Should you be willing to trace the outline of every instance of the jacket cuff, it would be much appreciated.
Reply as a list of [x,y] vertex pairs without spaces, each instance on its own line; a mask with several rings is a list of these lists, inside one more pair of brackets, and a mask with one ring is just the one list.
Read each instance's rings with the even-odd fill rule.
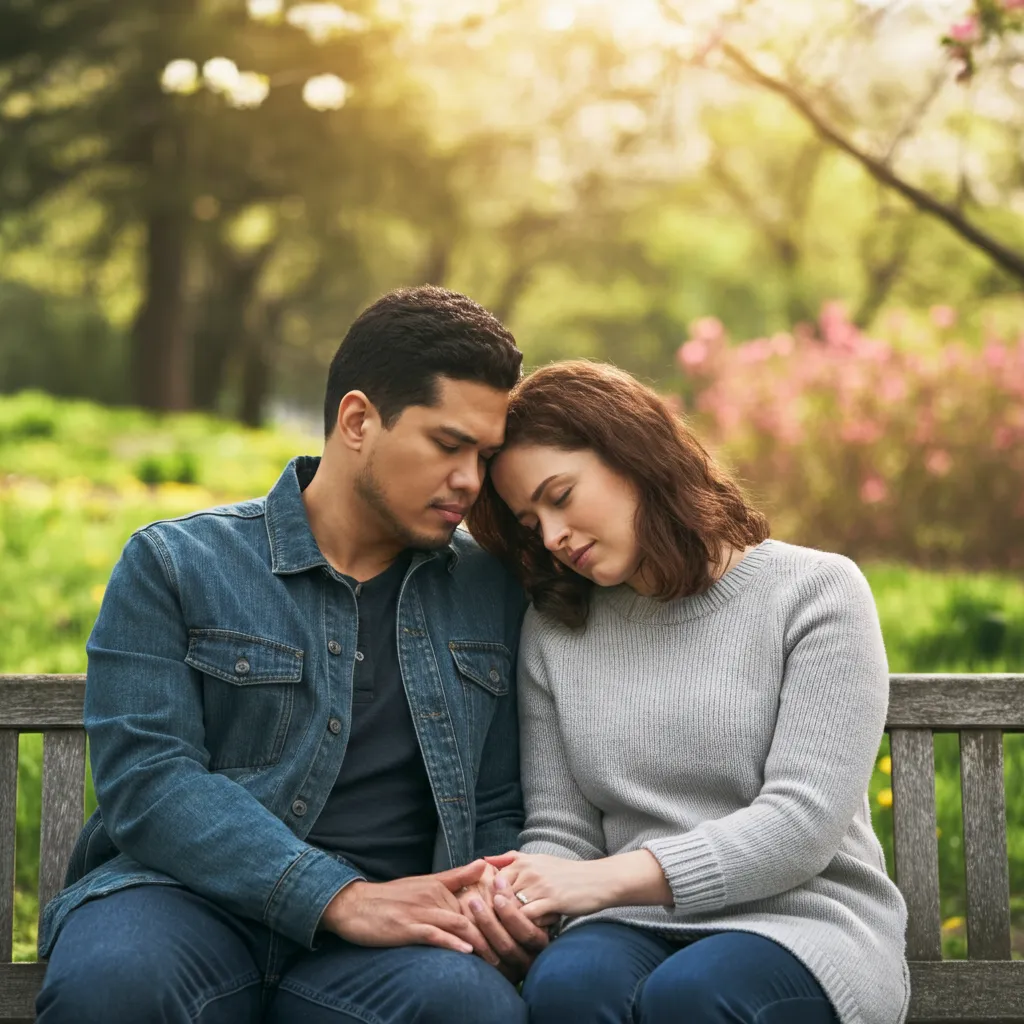
[[675,910],[689,914],[714,912],[724,907],[726,902],[725,880],[717,857],[705,836],[694,831],[683,835],[653,840],[643,844],[642,848],[647,850],[658,860],[672,891]]
[[366,879],[354,869],[321,850],[310,848],[293,861],[275,887],[264,909],[263,922],[272,929],[292,939],[308,949],[314,949],[316,934],[322,915],[334,896],[353,881]]

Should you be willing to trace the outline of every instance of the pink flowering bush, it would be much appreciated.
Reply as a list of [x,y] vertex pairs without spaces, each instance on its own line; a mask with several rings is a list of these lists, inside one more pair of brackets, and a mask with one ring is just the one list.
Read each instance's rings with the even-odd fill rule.
[[970,10],[963,18],[950,26],[941,41],[952,58],[959,63],[958,81],[965,82],[970,80],[976,69],[976,51],[985,44],[1024,30],[1024,0],[973,0]]
[[677,356],[684,378],[682,407],[703,439],[731,465],[771,519],[775,536],[860,557],[897,559],[921,565],[1024,568],[1024,338],[989,337],[979,344],[956,337],[956,312],[947,306],[934,307],[925,326],[898,315],[877,337],[858,330],[839,303],[825,304],[817,324],[742,343],[730,343],[720,322],[710,317],[696,322]]

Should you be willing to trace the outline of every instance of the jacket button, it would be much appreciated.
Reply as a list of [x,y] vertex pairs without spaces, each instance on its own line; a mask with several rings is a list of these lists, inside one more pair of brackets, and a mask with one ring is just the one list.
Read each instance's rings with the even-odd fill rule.
[[328,643],[328,649],[331,655],[339,655],[342,649],[340,643],[336,640],[331,639]]
[[307,807],[306,803],[300,799],[296,799],[293,803],[291,808],[293,813],[298,817],[302,816],[306,813]]
[[331,733],[335,735],[339,734],[342,728],[342,724],[340,720],[336,718],[331,718],[328,724],[328,728]]
[[247,674],[250,670],[250,664],[248,660],[244,658],[239,658],[236,662],[234,667],[236,674],[242,675]]
[[491,682],[496,683],[500,681],[500,674],[496,669],[492,668],[488,674],[488,677]]

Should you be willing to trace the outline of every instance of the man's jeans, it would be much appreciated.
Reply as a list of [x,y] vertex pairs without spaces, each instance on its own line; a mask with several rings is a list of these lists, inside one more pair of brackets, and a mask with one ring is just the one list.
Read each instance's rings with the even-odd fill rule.
[[489,1024],[526,1024],[527,1012],[514,987],[493,968],[475,956],[424,946],[381,949],[356,946],[327,934],[313,953],[257,923],[239,918],[181,887],[147,885],[123,890],[85,904],[70,913],[53,951],[37,1006],[39,1024]]
[[531,1024],[764,1024],[838,1024],[833,1009],[814,977],[794,956],[771,940],[752,934],[733,932],[716,934],[683,944],[644,930],[609,922],[595,922],[572,929],[552,943],[537,959],[522,988]]

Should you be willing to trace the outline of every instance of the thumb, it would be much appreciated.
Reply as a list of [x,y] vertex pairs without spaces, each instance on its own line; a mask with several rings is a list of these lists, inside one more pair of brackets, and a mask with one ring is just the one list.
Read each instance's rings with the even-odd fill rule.
[[497,856],[488,856],[484,858],[487,863],[500,870],[514,863],[518,856],[517,851],[511,851]]
[[478,882],[486,869],[487,865],[483,859],[478,859],[468,864],[437,873],[432,876],[453,893],[464,887]]

